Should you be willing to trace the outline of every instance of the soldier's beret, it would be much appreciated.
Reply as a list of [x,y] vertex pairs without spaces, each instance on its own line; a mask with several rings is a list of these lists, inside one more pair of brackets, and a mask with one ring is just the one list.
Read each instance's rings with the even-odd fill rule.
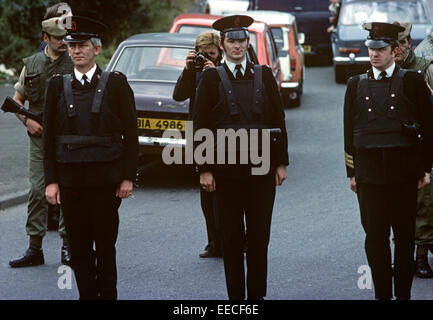
[[404,22],[394,21],[393,24],[405,28],[405,30],[401,32],[398,33],[398,40],[401,41],[405,39],[410,35],[412,28],[412,23],[408,22]]
[[66,34],[66,30],[63,26],[61,22],[61,18],[59,17],[52,17],[54,18],[47,19],[42,21],[41,26],[42,24],[42,31],[47,33],[50,35],[56,36],[60,37],[65,35]]

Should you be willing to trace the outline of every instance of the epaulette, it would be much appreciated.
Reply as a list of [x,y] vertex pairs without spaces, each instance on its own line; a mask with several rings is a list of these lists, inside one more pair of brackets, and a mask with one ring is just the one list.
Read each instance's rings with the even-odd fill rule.
[[418,69],[407,69],[407,72],[414,73],[423,74],[423,71]]
[[407,74],[411,74],[412,76],[412,77],[416,75],[421,76],[423,79],[424,77],[424,72],[422,70],[414,69],[407,69]]

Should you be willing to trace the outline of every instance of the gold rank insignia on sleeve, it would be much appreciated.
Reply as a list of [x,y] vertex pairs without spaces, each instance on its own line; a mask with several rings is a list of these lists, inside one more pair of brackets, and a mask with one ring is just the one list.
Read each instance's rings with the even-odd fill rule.
[[346,166],[350,167],[350,168],[354,169],[353,156],[349,154],[346,151],[345,154],[345,162]]

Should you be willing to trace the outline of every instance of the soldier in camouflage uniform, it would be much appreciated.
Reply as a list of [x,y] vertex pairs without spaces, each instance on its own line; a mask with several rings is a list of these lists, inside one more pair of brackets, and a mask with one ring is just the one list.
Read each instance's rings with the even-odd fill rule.
[[[19,80],[14,86],[16,91],[13,99],[19,104],[24,105],[25,101],[29,100],[29,111],[34,112],[42,112],[44,108],[46,89],[49,81],[54,75],[71,73],[73,69],[72,61],[66,51],[66,46],[63,40],[66,30],[62,27],[61,12],[55,17],[49,17],[45,16],[42,22],[42,31],[44,40],[47,44],[43,50],[29,57],[23,59],[24,65]],[[30,238],[29,247],[23,256],[8,263],[12,268],[39,265],[45,263],[42,248],[42,240],[47,231],[48,209],[48,203],[45,196],[45,186],[43,164],[43,143],[42,138],[43,128],[38,122],[21,115],[16,115],[27,129],[30,140],[29,165],[29,176],[30,188],[28,204],[28,215],[26,225],[26,231]],[[59,228],[59,233],[63,240],[61,252],[61,260],[63,264],[70,264],[70,258],[69,248],[66,238],[66,233],[62,215],[60,215]]]
[[[428,263],[428,251],[433,252],[433,184],[431,183],[418,190],[418,199],[416,223],[416,227],[415,242],[417,246],[416,251],[416,275],[421,278],[433,278],[433,272]],[[401,67],[405,69],[414,69],[422,71],[430,90],[433,88],[433,66],[432,61],[417,57],[411,48],[412,40],[410,34],[412,27],[412,23],[406,22],[394,22],[394,24],[404,27],[405,31],[399,33],[399,51],[394,61]],[[433,178],[431,173],[431,179]]]

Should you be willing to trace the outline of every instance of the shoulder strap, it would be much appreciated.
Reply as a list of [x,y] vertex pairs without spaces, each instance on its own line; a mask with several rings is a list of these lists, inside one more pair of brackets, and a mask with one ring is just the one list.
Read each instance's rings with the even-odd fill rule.
[[391,96],[392,97],[396,97],[402,83],[404,77],[407,71],[408,70],[400,68],[397,72],[393,78],[390,92]]
[[74,103],[73,95],[72,90],[72,86],[71,84],[72,78],[71,74],[66,74],[64,75],[63,76],[63,88],[67,106],[68,117],[75,117],[76,115],[76,109]]
[[92,113],[97,114],[101,113],[100,112],[101,105],[104,92],[110,73],[111,72],[105,71],[101,73],[92,104]]
[[363,105],[368,109],[367,116],[367,120],[370,121],[376,118],[376,114],[374,104],[373,106],[372,95],[371,90],[369,86],[369,82],[368,73],[364,73],[359,76],[359,80],[357,86],[357,95],[356,99]]
[[254,71],[254,76],[253,107],[253,112],[256,113],[262,113],[262,99],[263,95],[262,74],[262,66],[258,65],[254,65],[253,69]]
[[217,66],[216,69],[219,75],[226,94],[228,100],[230,112],[231,116],[235,116],[239,114],[237,105],[237,101],[233,92],[233,89],[230,80],[224,67],[222,66]]

